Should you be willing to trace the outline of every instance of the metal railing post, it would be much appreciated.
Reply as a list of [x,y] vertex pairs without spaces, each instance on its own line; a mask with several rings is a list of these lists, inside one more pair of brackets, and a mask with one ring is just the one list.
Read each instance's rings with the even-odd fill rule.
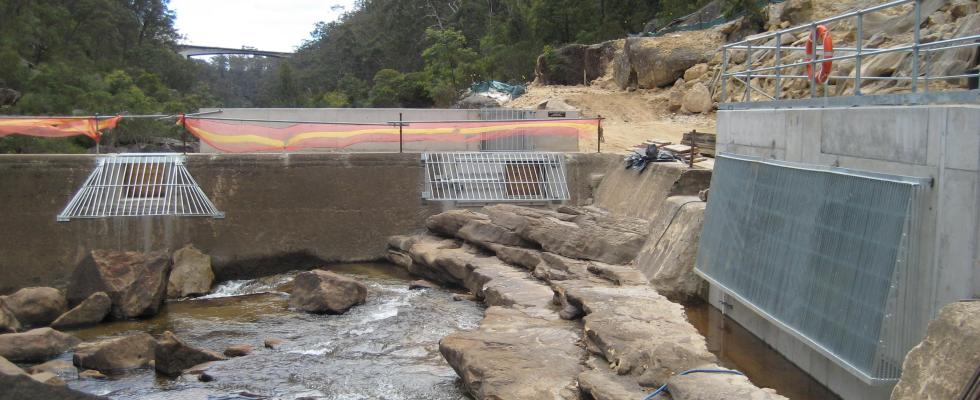
[[404,123],[403,122],[403,113],[399,113],[399,124],[398,122],[399,128],[399,153],[403,153],[403,127]]
[[914,14],[913,45],[912,76],[912,92],[916,93],[918,89],[919,61],[920,34],[921,16],[921,0],[914,0]]
[[857,28],[855,67],[854,90],[854,96],[861,96],[861,77],[862,59],[863,37],[863,12],[859,10],[857,14]]
[[728,49],[726,46],[723,46],[721,77],[721,96],[719,97],[720,103],[726,103],[728,99],[727,84],[728,80],[727,73]]
[[777,101],[781,99],[781,57],[781,47],[782,49],[781,41],[781,37],[782,33],[778,30],[775,37],[776,43],[775,56],[774,65],[776,66],[775,73],[775,96],[774,96]]
[[816,37],[817,39],[816,30],[816,24],[811,22],[810,33],[810,40],[812,53],[809,57],[807,69],[812,72],[807,74],[810,85],[810,92],[811,98],[816,98],[816,78],[817,74],[815,70],[816,62],[819,52],[815,49],[817,48]]
[[752,45],[751,40],[748,44],[745,65],[745,69],[746,73],[745,78],[745,92],[743,101],[751,101],[751,70],[753,61],[752,58]]

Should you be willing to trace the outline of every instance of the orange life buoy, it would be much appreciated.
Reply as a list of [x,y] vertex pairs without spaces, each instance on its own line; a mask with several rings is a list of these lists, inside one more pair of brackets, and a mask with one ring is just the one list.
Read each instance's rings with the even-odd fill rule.
[[[832,38],[826,26],[819,24],[816,28],[816,35],[821,39],[823,46],[823,52],[822,59],[828,59],[833,57],[833,47]],[[832,66],[832,61],[825,61],[820,64],[820,68],[815,77],[813,70],[813,64],[807,64],[806,67],[807,74],[810,79],[822,84],[827,80],[830,74]],[[814,49],[814,36],[811,34],[806,43],[806,62],[813,61]]]

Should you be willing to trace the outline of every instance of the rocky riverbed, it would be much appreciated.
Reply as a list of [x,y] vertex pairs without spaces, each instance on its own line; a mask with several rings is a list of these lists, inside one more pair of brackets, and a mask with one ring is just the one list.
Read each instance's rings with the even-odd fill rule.
[[[458,386],[456,375],[439,354],[437,341],[452,332],[476,328],[483,315],[482,304],[470,301],[455,301],[453,292],[441,289],[409,290],[410,275],[392,264],[332,265],[329,270],[360,281],[368,287],[367,301],[342,315],[310,314],[288,309],[288,292],[295,273],[250,280],[224,282],[209,295],[197,299],[168,302],[161,313],[150,319],[110,322],[87,328],[67,332],[87,342],[144,332],[157,336],[170,330],[189,345],[221,352],[233,345],[249,345],[254,349],[247,355],[213,363],[203,370],[210,382],[202,382],[199,377],[202,371],[191,371],[173,379],[156,374],[153,369],[136,369],[108,375],[108,379],[80,378],[74,369],[64,370],[62,379],[73,389],[117,399],[245,399],[252,395],[280,399],[357,399],[380,398],[403,399],[460,399],[463,395]],[[276,343],[272,349],[263,346],[267,338]],[[70,364],[71,352],[60,357]]]

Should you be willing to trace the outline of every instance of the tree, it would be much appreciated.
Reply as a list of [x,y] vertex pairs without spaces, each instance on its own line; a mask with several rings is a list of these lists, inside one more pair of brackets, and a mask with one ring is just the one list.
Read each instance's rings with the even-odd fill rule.
[[461,89],[480,77],[475,62],[478,58],[477,53],[466,46],[466,39],[461,32],[451,28],[440,30],[431,28],[426,30],[426,40],[431,44],[422,54],[425,64],[424,70],[431,80],[430,93],[439,105],[445,106],[455,102]]

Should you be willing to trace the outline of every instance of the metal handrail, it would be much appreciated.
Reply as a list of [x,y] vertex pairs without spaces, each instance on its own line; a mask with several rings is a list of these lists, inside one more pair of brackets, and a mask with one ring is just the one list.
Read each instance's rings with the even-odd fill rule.
[[[853,96],[861,96],[862,80],[876,80],[911,81],[911,93],[918,92],[920,79],[924,82],[922,90],[929,92],[929,81],[968,78],[980,78],[980,71],[971,73],[940,76],[930,76],[928,69],[921,73],[922,55],[968,47],[980,47],[980,34],[922,43],[920,39],[920,27],[922,19],[922,0],[897,0],[886,3],[849,12],[801,25],[747,38],[741,41],[722,45],[722,70],[718,80],[721,86],[721,103],[729,102],[728,79],[734,79],[744,85],[743,101],[752,101],[752,92],[760,93],[771,100],[781,100],[783,79],[808,79],[810,86],[810,98],[816,98],[818,84],[813,77],[807,75],[783,74],[782,69],[804,66],[813,66],[826,62],[854,59],[855,63],[852,76],[833,75],[824,82],[823,98],[830,95],[827,85],[831,82],[853,81]],[[783,51],[805,51],[805,47],[782,45],[782,36],[809,29],[811,37],[816,38],[816,26],[844,20],[850,18],[856,18],[856,42],[854,47],[834,48],[835,52],[848,53],[825,58],[815,45],[812,59],[783,64]],[[864,40],[863,23],[865,15],[890,8],[910,4],[914,4],[913,40],[911,44],[887,48],[863,48]],[[908,52],[912,54],[911,76],[864,77],[861,70],[863,58],[894,52]],[[730,52],[746,51],[745,70],[729,71]],[[752,84],[752,78],[775,79],[774,95],[770,95],[767,91]],[[775,56],[775,66],[753,68],[753,64],[763,61]],[[753,59],[753,50],[773,51],[761,59]],[[760,41],[764,43],[774,38],[775,45],[767,44],[755,45]]]

